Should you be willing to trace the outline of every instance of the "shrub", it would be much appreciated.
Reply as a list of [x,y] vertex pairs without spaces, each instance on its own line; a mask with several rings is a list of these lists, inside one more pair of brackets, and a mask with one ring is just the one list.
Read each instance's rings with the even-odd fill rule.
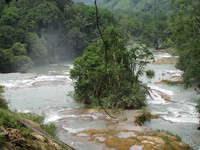
[[57,131],[57,127],[55,123],[51,123],[45,124],[44,123],[45,116],[43,115],[41,115],[33,113],[28,113],[24,114],[20,114],[20,117],[23,117],[33,121],[41,125],[43,129],[51,135],[54,136],[56,136]]
[[6,143],[6,138],[5,137],[0,135],[0,149],[4,148],[3,147]]
[[0,126],[2,126],[8,128],[18,128],[22,125],[17,121],[17,115],[16,115],[8,110],[6,110],[0,109],[0,115],[1,113],[0,118]]
[[45,117],[43,115],[39,115],[34,113],[22,113],[21,116],[28,119],[33,121],[39,124],[43,124],[44,122]]
[[149,120],[154,119],[159,117],[159,115],[152,115],[150,112],[143,108],[140,112],[140,115],[136,117],[136,123],[141,126],[142,126],[145,121],[151,121]]
[[45,131],[47,132],[54,137],[56,136],[57,132],[57,127],[55,123],[51,122],[52,123],[49,123],[45,125],[43,125]]
[[156,75],[155,74],[154,70],[152,70],[150,69],[146,71],[146,75],[147,77],[152,78]]

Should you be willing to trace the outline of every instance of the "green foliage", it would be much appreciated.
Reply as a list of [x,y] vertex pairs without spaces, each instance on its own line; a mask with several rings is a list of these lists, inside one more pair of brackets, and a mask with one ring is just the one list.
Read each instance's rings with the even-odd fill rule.
[[35,122],[39,124],[43,124],[44,122],[45,116],[44,115],[40,115],[33,113],[22,113],[20,114],[23,118],[24,117]]
[[26,55],[27,53],[27,51],[24,44],[18,43],[16,43],[11,47],[10,52],[11,53],[15,56],[17,56]]
[[[6,72],[6,69],[4,66],[3,64],[8,64],[10,67],[8,71],[13,71],[26,72],[27,69],[31,67],[32,63],[32,60],[26,55],[27,53],[27,51],[24,44],[19,43],[15,43],[10,49],[6,49],[2,51],[2,56],[3,54],[4,58],[2,66],[3,69],[5,68],[5,70],[4,70],[2,70]],[[5,58],[6,57],[8,58]]]
[[[78,58],[74,61],[74,68],[72,69],[70,74],[72,79],[74,79],[75,83],[75,95],[76,99],[87,104],[91,106],[98,106],[98,96],[103,102],[104,107],[109,108],[139,108],[145,104],[145,99],[146,87],[139,81],[139,77],[143,74],[146,63],[147,58],[151,57],[152,55],[144,45],[135,45],[133,48],[129,49],[126,48],[127,43],[120,32],[112,27],[107,29],[104,36],[109,49],[106,57],[104,51],[104,46],[102,42],[97,43],[93,44],[86,48],[82,56]],[[107,59],[105,62],[105,56]]]
[[159,1],[151,0],[117,0],[111,0],[107,1],[99,2],[99,5],[104,8],[107,8],[113,12],[117,17],[119,21],[119,23],[122,29],[131,39],[133,38],[151,47],[156,49],[169,47],[172,45],[170,37],[171,33],[170,29],[169,28],[168,19],[172,13],[172,9],[170,3],[170,1],[166,0]]
[[16,25],[17,22],[19,18],[19,9],[15,7],[5,7],[2,13],[2,16],[0,20],[0,24],[9,25]]
[[57,132],[57,128],[56,124],[51,122],[52,123],[50,123],[43,125],[44,128],[46,132],[47,132],[54,137],[56,136]]
[[0,149],[4,147],[3,146],[6,144],[6,138],[4,136],[0,135]]
[[148,111],[144,108],[142,108],[140,112],[139,111],[140,115],[136,117],[136,123],[141,126],[143,125],[145,121],[149,121],[154,118],[158,118],[160,116],[158,115],[153,115]]
[[0,126],[2,126],[8,128],[17,128],[22,126],[17,120],[17,116],[8,110],[6,110],[0,109],[0,115],[1,113],[0,120]]
[[40,30],[44,28],[46,28],[50,26],[54,26],[59,25],[60,21],[61,23],[62,16],[60,11],[57,7],[55,2],[46,1],[42,1],[44,2],[38,3],[36,2],[33,8],[29,10],[29,11],[25,16],[25,17],[22,21],[23,27],[29,31],[34,31],[34,30],[38,33],[40,33]]
[[8,107],[8,103],[5,99],[3,95],[4,91],[3,86],[0,85],[0,108],[2,108],[7,109]]
[[[81,55],[86,46],[93,41],[97,41],[98,37],[96,27],[95,8],[91,6],[87,6],[83,4],[75,4],[70,0],[66,0],[62,1],[58,0],[36,0],[32,1],[26,0],[21,0],[17,2],[13,1],[7,6],[4,1],[0,1],[0,68],[0,72],[12,72],[16,71],[25,72],[32,64],[38,65],[46,63],[53,63],[58,61],[62,61],[67,59],[71,59],[77,56]],[[115,20],[112,14],[106,10],[99,9],[99,16],[100,24],[103,31],[108,24],[112,24]]]
[[[16,128],[22,130],[23,133],[27,135],[28,134],[32,131],[28,129],[25,129],[23,125],[19,122],[20,119],[25,118],[33,121],[37,123],[47,132],[53,136],[55,136],[57,132],[57,128],[55,124],[56,123],[52,123],[44,124],[44,118],[46,118],[42,115],[35,114],[31,113],[26,114],[20,113],[10,112],[12,111],[1,109],[0,107],[0,126],[3,126],[5,128]],[[3,143],[3,138],[1,139],[0,137],[0,141],[2,140]]]
[[23,117],[33,121],[41,125],[42,125],[42,127],[46,132],[55,137],[57,132],[57,128],[56,124],[52,122],[47,124],[44,124],[45,115],[44,117],[44,115],[40,115],[33,113],[27,113],[23,114],[24,113],[20,114],[20,117]]
[[174,44],[179,51],[180,51],[180,55],[179,60],[177,67],[185,72],[184,73],[183,75],[186,86],[189,86],[191,83],[191,79],[198,81],[196,82],[200,82],[200,70],[199,66],[200,62],[199,55],[200,57],[200,49],[199,45],[200,41],[199,22],[199,17],[200,11],[199,6],[200,8],[200,1],[196,0],[191,1],[187,0],[180,1],[174,0],[173,1],[174,6],[174,10],[177,13],[173,15],[170,22],[171,28],[173,32],[173,38]]
[[146,75],[147,77],[152,78],[156,75],[155,74],[154,70],[152,70],[150,69],[146,71]]
[[[27,114],[20,113],[16,113],[12,112],[6,108],[8,108],[7,102],[4,98],[3,95],[4,91],[2,86],[0,86],[0,121],[0,126],[2,126],[6,128],[18,128],[23,129],[24,135],[26,132],[30,133],[30,130],[26,130],[24,129],[22,124],[18,121],[19,119],[24,118],[31,120],[43,126],[44,130],[46,131],[53,136],[55,136],[57,132],[57,128],[55,124],[53,123],[45,124],[44,126],[44,121],[45,117],[42,115],[40,115],[32,113],[25,113]],[[0,143],[2,146],[5,141],[5,138],[2,136],[0,136]]]

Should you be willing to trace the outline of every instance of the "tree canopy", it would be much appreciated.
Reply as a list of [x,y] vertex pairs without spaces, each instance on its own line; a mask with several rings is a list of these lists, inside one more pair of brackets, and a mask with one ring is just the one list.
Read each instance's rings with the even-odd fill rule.
[[171,19],[171,25],[173,36],[173,40],[176,47],[180,52],[180,56],[179,61],[177,67],[184,71],[184,80],[187,86],[190,85],[191,81],[194,80],[200,83],[200,58],[199,60],[200,54],[200,46],[199,48],[200,42],[200,8],[199,10],[200,5],[200,1],[196,0],[184,0],[180,2],[175,0],[173,1],[174,7],[174,11],[176,11],[176,15],[174,15]]
[[98,106],[100,98],[103,102],[104,107],[109,108],[139,108],[145,105],[145,95],[147,90],[145,86],[139,80],[139,76],[143,75],[144,68],[147,62],[147,59],[152,58],[152,54],[151,54],[146,46],[142,45],[137,45],[130,49],[127,48],[127,42],[124,38],[120,31],[110,26],[106,31],[104,35],[105,40],[108,46],[108,51],[109,52],[105,53],[103,41],[99,41],[88,46],[85,50],[82,56],[77,58],[74,62],[74,67],[71,71],[71,77],[75,82],[75,98],[80,101],[85,103],[91,106]]
[[[22,0],[18,1],[12,0],[14,1],[0,1],[0,58],[1,56],[0,72],[26,71],[31,64],[36,65],[47,63],[51,63],[65,60],[74,58],[81,55],[86,46],[91,42],[96,41],[98,38],[97,32],[95,26],[95,8],[93,7],[82,4],[75,4],[70,0],[55,1],[53,0],[34,0],[36,1]],[[115,22],[115,20],[112,14],[106,10],[100,10],[101,23],[102,30],[104,30],[106,26]],[[14,54],[13,48],[17,45],[20,51],[19,42],[27,52],[19,55]],[[19,69],[23,67],[25,68],[23,70]],[[9,5],[5,4],[9,2]]]

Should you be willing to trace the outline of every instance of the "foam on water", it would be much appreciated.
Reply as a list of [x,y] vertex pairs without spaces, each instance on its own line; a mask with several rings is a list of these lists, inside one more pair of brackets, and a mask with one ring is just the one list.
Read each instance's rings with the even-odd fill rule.
[[17,112],[22,113],[33,113],[29,110],[17,110]]
[[148,101],[146,101],[150,104],[166,104],[167,103],[159,94],[152,90],[150,91],[149,92],[150,96],[148,97]]
[[53,115],[46,116],[44,122],[45,123],[54,122],[60,119],[62,117],[57,114],[51,114]]
[[173,122],[182,123],[191,123],[198,124],[199,123],[199,119],[200,118],[196,117],[197,118],[189,116],[181,117],[167,116],[163,116],[160,118],[162,118],[169,121]]
[[76,133],[86,130],[86,128],[80,128],[76,129],[67,127],[64,125],[63,124],[62,128],[67,131],[71,133]]
[[154,55],[155,60],[163,58],[171,58],[172,56],[168,53],[164,53],[160,54]]
[[171,75],[172,76],[182,76],[183,75],[183,71],[179,70],[165,70],[164,72]]
[[171,91],[167,90],[166,90],[162,88],[156,87],[158,86],[151,85],[147,86],[151,88],[150,89],[161,93],[164,94],[170,95],[171,96],[175,94]]
[[71,83],[72,81],[67,73],[63,75],[38,75],[31,78],[28,78],[28,79],[24,77],[25,78],[15,79],[17,80],[12,80],[0,81],[0,85],[2,85],[9,89],[12,88],[20,88],[31,87],[35,85],[36,84],[40,83],[39,85],[46,82],[46,83],[50,84],[54,84],[55,81],[56,83],[60,82],[60,84],[64,84]]

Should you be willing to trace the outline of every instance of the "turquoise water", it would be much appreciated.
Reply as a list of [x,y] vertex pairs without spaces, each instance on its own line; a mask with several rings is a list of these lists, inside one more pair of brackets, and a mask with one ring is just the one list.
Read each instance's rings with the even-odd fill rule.
[[[29,72],[24,74],[18,73],[4,74],[0,74],[0,84],[5,85],[5,96],[10,102],[9,107],[14,110],[27,112],[29,111],[46,115],[46,122],[55,121],[59,127],[59,135],[60,139],[76,148],[81,150],[85,149],[89,150],[98,149],[107,149],[104,144],[99,144],[88,141],[87,137],[79,137],[73,136],[74,132],[80,131],[86,129],[107,129],[110,125],[101,118],[107,115],[98,113],[91,115],[92,114],[83,115],[84,106],[74,101],[70,94],[74,90],[73,83],[69,77],[69,70],[73,67],[71,62],[64,62],[66,63],[54,64],[32,68]],[[196,130],[199,121],[198,116],[195,112],[196,101],[200,98],[195,93],[194,88],[185,89],[182,85],[168,86],[170,85],[154,84],[164,78],[168,78],[172,76],[169,72],[174,72],[181,73],[172,65],[163,65],[149,64],[147,68],[156,70],[155,76],[152,80],[144,76],[141,80],[147,83],[150,88],[154,98],[153,100],[148,97],[147,98],[148,109],[154,114],[160,114],[162,119],[157,119],[144,123],[146,125],[154,130],[167,130],[182,137],[183,141],[190,145],[196,150],[200,149],[200,132]],[[170,96],[170,101],[168,102],[164,101],[160,96],[160,94],[166,94]],[[169,55],[161,53],[155,53],[156,58],[169,57]]]

